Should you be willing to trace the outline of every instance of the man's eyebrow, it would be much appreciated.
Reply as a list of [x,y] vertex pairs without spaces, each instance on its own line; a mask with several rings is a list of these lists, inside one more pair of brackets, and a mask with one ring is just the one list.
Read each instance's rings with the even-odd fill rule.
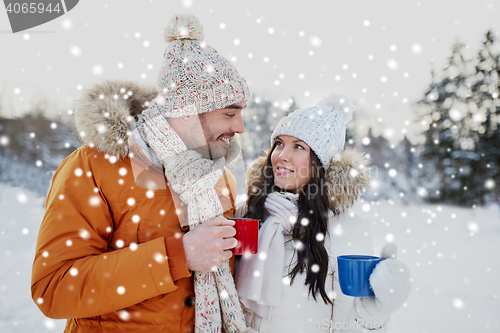
[[246,108],[246,105],[243,107],[239,105],[234,104],[232,105],[227,106],[223,109],[241,109],[239,110]]

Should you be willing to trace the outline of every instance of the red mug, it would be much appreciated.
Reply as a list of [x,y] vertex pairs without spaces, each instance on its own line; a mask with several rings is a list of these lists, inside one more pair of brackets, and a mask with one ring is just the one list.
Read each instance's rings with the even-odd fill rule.
[[238,243],[237,243],[236,247],[232,249],[233,255],[256,254],[258,251],[258,240],[259,220],[255,219],[247,218],[229,218],[229,220],[235,221],[234,229],[236,229],[236,233],[235,237]]

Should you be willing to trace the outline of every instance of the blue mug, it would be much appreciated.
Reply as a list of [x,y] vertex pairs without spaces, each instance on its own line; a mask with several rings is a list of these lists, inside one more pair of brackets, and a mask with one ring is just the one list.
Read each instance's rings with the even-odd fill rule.
[[369,277],[376,265],[383,259],[379,257],[364,255],[342,255],[344,256],[337,256],[339,281],[342,293],[349,296],[358,297],[368,297],[375,296],[369,282]]

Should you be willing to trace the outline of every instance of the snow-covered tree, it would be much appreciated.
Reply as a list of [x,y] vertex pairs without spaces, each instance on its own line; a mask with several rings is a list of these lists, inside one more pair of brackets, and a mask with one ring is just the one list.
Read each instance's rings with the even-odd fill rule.
[[383,199],[407,203],[420,200],[416,193],[417,185],[414,178],[416,165],[415,149],[406,137],[396,145],[392,145],[387,139],[382,136],[374,136],[371,127],[364,141],[365,148],[359,148],[366,152],[370,159],[370,175],[372,179],[372,186],[365,196],[368,200],[376,200]]
[[[428,128],[424,131],[425,142],[421,148],[422,154],[421,182],[429,194],[428,200],[469,206],[475,204],[484,204],[495,185],[498,174],[496,163],[498,163],[497,150],[493,142],[498,139],[498,131],[495,135],[497,121],[498,79],[498,54],[493,53],[494,34],[489,32],[477,58],[467,59],[464,54],[465,45],[458,43],[454,45],[447,66],[438,80],[433,74],[433,80],[423,99],[419,102],[421,114],[419,121]],[[495,125],[491,124],[494,119]]]
[[243,118],[245,127],[245,131],[242,135],[242,152],[244,160],[248,163],[257,157],[262,155],[270,149],[270,141],[271,135],[275,127],[280,120],[289,113],[297,109],[297,106],[294,98],[290,98],[288,101],[280,103],[271,101],[267,98],[253,97],[249,102],[243,114]]
[[49,119],[44,116],[42,112],[36,111],[22,117],[14,119],[6,118],[0,118],[0,137],[3,141],[0,145],[0,181],[14,185],[24,187],[40,194],[45,194],[50,182],[53,173],[63,159],[71,153],[79,144],[74,135],[72,127],[62,122]]

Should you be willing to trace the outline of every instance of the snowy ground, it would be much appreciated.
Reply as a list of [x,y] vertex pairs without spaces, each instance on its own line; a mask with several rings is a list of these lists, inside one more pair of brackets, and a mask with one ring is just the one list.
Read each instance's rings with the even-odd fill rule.
[[20,188],[9,187],[0,183],[0,324],[0,332],[5,333],[21,332],[25,333],[40,332],[64,332],[65,320],[54,320],[46,318],[39,310],[31,298],[30,286],[31,282],[31,271],[33,262],[38,231],[44,212],[44,199],[33,193]]
[[[403,206],[382,202],[378,204],[359,203],[359,214],[372,223],[375,247],[380,250],[387,237],[399,245],[399,258],[409,266],[413,277],[412,293],[405,307],[396,312],[392,317],[393,328],[389,332],[424,332],[447,333],[463,331],[470,332],[491,332],[500,331],[500,261],[498,257],[500,253],[500,209],[496,206],[472,209],[433,205]],[[44,212],[43,199],[24,189],[0,185],[0,333],[21,332],[63,332],[65,321],[48,319],[43,316],[31,299],[30,292],[30,276],[38,229]],[[497,327],[485,328],[488,323]]]
[[470,209],[436,205],[400,206],[385,201],[378,204],[360,203],[360,214],[371,223],[375,246],[379,251],[387,239],[392,239],[399,247],[399,259],[407,264],[412,274],[412,293],[406,306],[397,311],[392,317],[393,328],[390,332],[432,332],[447,333],[463,331],[469,332],[500,331],[500,249],[500,210],[498,206]]

